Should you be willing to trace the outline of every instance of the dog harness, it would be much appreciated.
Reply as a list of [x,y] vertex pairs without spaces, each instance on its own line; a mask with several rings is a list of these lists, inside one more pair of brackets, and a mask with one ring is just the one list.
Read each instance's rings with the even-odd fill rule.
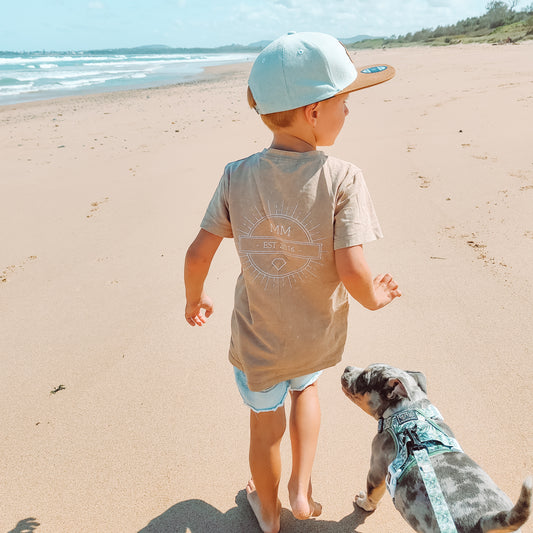
[[399,411],[387,419],[379,419],[378,432],[387,431],[393,438],[396,448],[396,457],[389,466],[386,481],[387,488],[393,499],[397,484],[400,480],[413,466],[417,464],[429,498],[433,508],[441,533],[456,533],[457,531],[430,461],[431,456],[448,452],[463,452],[456,439],[444,432],[435,421],[444,420],[436,407],[430,405],[423,408]]

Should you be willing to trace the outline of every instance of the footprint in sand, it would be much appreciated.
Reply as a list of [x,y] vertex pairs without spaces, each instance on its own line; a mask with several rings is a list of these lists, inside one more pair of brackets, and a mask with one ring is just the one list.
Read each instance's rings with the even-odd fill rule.
[[[475,240],[470,239],[465,242],[472,248],[479,251],[478,259],[482,260],[485,265],[494,267],[495,266],[507,268],[508,266],[503,259],[498,262],[495,257],[490,257],[487,252],[487,245],[482,242]],[[471,234],[475,239],[476,235]]]
[[481,249],[486,248],[486,245],[482,243],[479,243],[473,240],[468,240],[466,241],[469,246],[475,249]]
[[86,215],[86,218],[90,218],[98,211],[100,206],[104,203],[106,203],[109,199],[109,197],[105,197],[103,200],[92,202],[90,211],[88,215]]
[[429,188],[431,181],[430,179],[420,175],[416,178],[419,180],[418,184],[419,188]]
[[37,259],[37,256],[30,256],[23,260],[23,262],[19,265],[12,265],[5,267],[3,271],[0,274],[0,284],[7,283],[9,276],[21,270],[24,270],[24,265],[29,262]]
[[483,160],[484,161],[489,160],[493,163],[495,163],[499,160],[495,157],[493,157],[489,158],[489,156],[485,154],[481,155],[476,155],[475,153],[472,157],[479,160]]
[[[471,154],[472,158],[484,161],[489,160],[489,156],[486,154]],[[472,148],[472,144],[467,142],[463,143],[461,143],[461,147],[466,149],[471,148]],[[497,162],[497,158],[495,157],[491,157],[490,160],[491,162],[495,163]],[[462,129],[458,131],[462,132]]]
[[[497,273],[500,268],[507,269],[509,266],[504,259],[498,260],[494,257],[489,256],[487,249],[487,245],[479,239],[476,233],[464,234],[458,234],[456,230],[455,226],[446,226],[443,231],[449,238],[453,239],[457,238],[464,239],[467,245],[478,252],[477,259],[483,261],[484,265],[491,268],[493,273]],[[524,234],[525,237],[529,233],[530,238],[533,238],[533,231]]]

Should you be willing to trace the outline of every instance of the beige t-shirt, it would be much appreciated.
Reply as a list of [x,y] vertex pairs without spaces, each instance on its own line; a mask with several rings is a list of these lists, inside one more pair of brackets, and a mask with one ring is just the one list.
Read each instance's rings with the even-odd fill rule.
[[349,163],[329,156],[319,150],[302,153],[267,149],[244,159],[228,164],[201,223],[202,229],[222,237],[233,238],[243,268],[236,285],[229,354],[230,362],[246,374],[249,388],[255,391],[264,390],[282,381],[334,366],[341,360],[347,332],[348,296],[335,267],[334,250],[365,243],[381,237],[382,233],[361,170]]

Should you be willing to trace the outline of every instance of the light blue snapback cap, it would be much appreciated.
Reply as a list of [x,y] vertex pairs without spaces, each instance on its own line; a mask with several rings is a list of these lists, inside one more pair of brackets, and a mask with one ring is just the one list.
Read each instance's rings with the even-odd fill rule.
[[392,78],[396,72],[390,65],[373,65],[356,68],[343,45],[335,38],[327,34],[315,32],[291,32],[274,41],[264,48],[255,60],[250,73],[248,84],[256,104],[256,111],[260,114],[268,114],[293,109],[333,97],[338,94],[350,92],[381,83]]

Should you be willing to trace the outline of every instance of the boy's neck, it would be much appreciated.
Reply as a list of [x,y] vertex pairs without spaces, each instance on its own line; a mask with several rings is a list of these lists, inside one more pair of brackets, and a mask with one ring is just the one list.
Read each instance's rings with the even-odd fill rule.
[[287,132],[280,129],[274,132],[273,139],[270,148],[287,151],[298,152],[307,152],[316,150],[316,145],[311,138],[307,140]]

